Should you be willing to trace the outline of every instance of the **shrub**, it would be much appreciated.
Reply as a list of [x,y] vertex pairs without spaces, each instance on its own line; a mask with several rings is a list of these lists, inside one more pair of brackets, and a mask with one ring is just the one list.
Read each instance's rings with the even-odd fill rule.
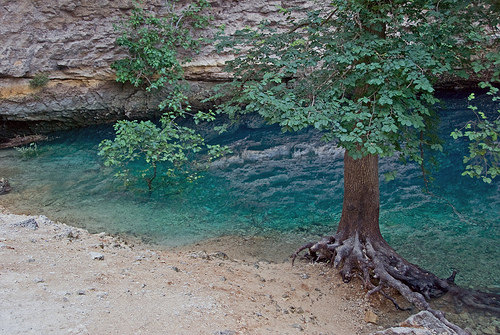
[[29,82],[30,87],[34,89],[39,88],[46,86],[49,81],[49,78],[47,74],[43,73],[38,73],[40,74],[36,74]]

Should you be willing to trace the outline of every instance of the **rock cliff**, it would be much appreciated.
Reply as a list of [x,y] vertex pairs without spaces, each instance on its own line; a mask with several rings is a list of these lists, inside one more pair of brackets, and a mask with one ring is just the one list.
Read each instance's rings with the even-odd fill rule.
[[[112,121],[125,118],[148,118],[157,115],[158,97],[150,96],[132,86],[116,83],[114,73],[110,68],[110,64],[125,53],[115,43],[116,34],[113,25],[134,6],[131,0],[0,0],[0,42],[0,139],[20,134],[37,133]],[[278,6],[287,7],[306,4],[306,0],[282,1],[248,0],[211,0],[212,30],[225,23],[228,33],[245,26],[254,26],[263,19],[274,20],[279,19]],[[186,77],[191,85],[191,103],[198,108],[204,108],[199,102],[216,82],[228,78],[222,71],[224,61],[231,55],[216,55],[211,45],[206,45],[192,63],[186,65]],[[167,0],[144,0],[145,5],[161,14]],[[28,82],[42,74],[50,80],[43,87],[31,88]],[[204,31],[203,35],[210,35],[211,31]],[[180,0],[179,6],[188,1]]]

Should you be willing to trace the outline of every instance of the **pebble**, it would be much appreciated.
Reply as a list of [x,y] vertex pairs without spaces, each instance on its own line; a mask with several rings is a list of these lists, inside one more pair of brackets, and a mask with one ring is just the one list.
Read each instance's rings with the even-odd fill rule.
[[364,318],[365,322],[375,324],[379,323],[378,322],[378,316],[373,312],[368,310],[367,312],[366,310],[365,316]]
[[60,239],[67,238],[71,240],[72,239],[78,239],[80,235],[80,233],[78,230],[70,228],[65,228],[63,232],[56,235],[55,238]]
[[290,309],[290,312],[299,314],[303,314],[304,312],[303,308],[301,307],[295,308],[294,306],[290,306],[289,311]]
[[108,296],[108,292],[98,292],[96,295],[97,298],[102,299]]
[[300,329],[298,330],[302,331],[304,330],[302,326],[299,324],[292,324],[291,327],[293,328]]
[[104,255],[100,253],[94,252],[90,252],[91,258],[94,260],[104,260]]

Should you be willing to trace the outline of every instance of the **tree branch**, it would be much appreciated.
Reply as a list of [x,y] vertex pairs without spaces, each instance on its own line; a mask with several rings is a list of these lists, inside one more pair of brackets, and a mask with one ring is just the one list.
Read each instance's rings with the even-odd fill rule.
[[[326,24],[335,14],[337,12],[338,8],[334,10],[320,23],[320,26],[322,26]],[[290,33],[294,32],[297,30],[301,28],[309,25],[311,23],[306,22],[301,24],[293,28],[288,32]]]

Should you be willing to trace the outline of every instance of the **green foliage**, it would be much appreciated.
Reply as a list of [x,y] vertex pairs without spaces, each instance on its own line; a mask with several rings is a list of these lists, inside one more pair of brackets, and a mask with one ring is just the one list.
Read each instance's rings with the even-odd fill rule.
[[[172,183],[175,179],[186,178],[189,182],[199,178],[199,170],[213,159],[218,157],[226,151],[225,147],[207,145],[203,138],[192,129],[179,125],[177,121],[181,118],[192,117],[197,125],[200,121],[210,121],[214,119],[214,112],[202,112],[192,113],[185,94],[185,85],[182,84],[183,72],[179,58],[178,49],[183,48],[198,52],[199,40],[193,37],[194,30],[205,27],[208,23],[209,18],[200,12],[209,6],[206,0],[198,0],[176,12],[175,2],[165,8],[166,14],[159,19],[155,14],[138,7],[134,8],[130,16],[117,27],[122,33],[117,39],[117,44],[128,49],[128,56],[111,64],[116,71],[118,82],[129,82],[137,87],[141,86],[150,92],[159,92],[165,86],[168,90],[167,96],[159,105],[159,110],[166,110],[158,125],[150,121],[119,121],[114,127],[116,134],[115,140],[104,140],[100,145],[99,155],[104,157],[106,166],[116,166],[120,168],[117,176],[123,178],[127,185],[139,180],[145,180],[151,193],[153,189],[153,182],[159,174],[168,183]],[[205,153],[204,160],[192,161],[195,153]],[[141,170],[138,163],[145,163],[147,167]]]
[[[117,166],[121,169],[115,176],[123,178],[126,183],[130,184],[136,179],[147,181],[149,192],[153,189],[152,183],[159,173],[158,169],[162,163],[162,176],[167,177],[167,183],[179,178],[184,178],[191,182],[199,178],[198,171],[202,169],[213,159],[218,157],[224,153],[224,148],[205,144],[203,138],[190,128],[178,126],[173,120],[167,123],[167,118],[162,118],[163,125],[159,127],[150,121],[120,121],[115,124],[116,139],[112,140],[105,140],[100,145],[100,154],[106,158],[105,166]],[[198,153],[203,150],[208,151],[204,161],[192,161],[192,154]],[[146,163],[147,168],[139,171],[134,171],[133,162]]]
[[[476,116],[476,120],[468,122],[462,129],[456,129],[451,135],[454,139],[461,138],[466,138],[470,141],[469,148],[469,154],[463,158],[466,165],[466,169],[462,174],[472,177],[480,178],[487,183],[491,183],[494,178],[500,175],[500,115],[490,119],[483,112],[478,110],[477,106],[471,105],[468,107]],[[491,86],[489,94],[493,96],[494,101],[500,101],[498,94],[499,89]],[[469,98],[469,101],[473,101],[475,97],[473,93]],[[500,114],[500,105],[498,111]]]
[[[311,126],[328,132],[325,136],[325,140],[335,140],[355,158],[370,155],[388,156],[398,154],[404,159],[410,158],[423,165],[423,150],[441,150],[441,145],[436,133],[438,118],[433,108],[438,101],[434,96],[433,84],[444,75],[451,74],[467,77],[467,72],[460,70],[470,67],[470,56],[480,54],[485,46],[499,41],[489,39],[484,29],[495,29],[498,17],[492,16],[488,6],[480,1],[443,0],[439,1],[415,0],[376,1],[356,0],[332,0],[316,6],[317,10],[304,13],[298,9],[282,9],[283,23],[288,29],[277,30],[275,25],[265,21],[256,29],[244,29],[231,36],[219,35],[217,48],[235,53],[239,56],[227,64],[227,71],[234,73],[234,81],[220,89],[214,99],[230,96],[229,100],[218,108],[233,117],[240,113],[258,112],[271,123],[277,123],[287,130],[297,130]],[[483,64],[480,56],[475,64]]]
[[41,152],[38,147],[36,143],[31,143],[27,146],[19,147],[15,147],[15,150],[19,152],[23,158],[32,158],[38,156]]
[[[116,72],[118,82],[124,83],[129,82],[137,87],[144,85],[148,91],[161,88],[167,85],[177,86],[179,80],[183,78],[183,71],[178,58],[178,48],[182,48],[187,50],[198,51],[200,40],[193,37],[193,31],[207,26],[210,18],[200,12],[209,7],[209,3],[205,0],[199,0],[191,3],[179,11],[175,9],[176,1],[172,2],[165,7],[166,14],[161,17],[140,7],[135,7],[132,11],[131,15],[121,22],[116,28],[121,34],[116,41],[118,45],[127,49],[130,56],[115,62],[111,66]],[[189,62],[191,58],[185,58],[183,62]]]
[[47,85],[49,81],[49,78],[47,74],[43,73],[38,73],[40,74],[36,74],[29,82],[29,84],[32,89],[41,88]]
[[[480,178],[487,183],[491,183],[494,178],[500,175],[500,116],[488,116],[475,105],[470,104],[469,109],[475,114],[475,119],[468,122],[465,126],[460,129],[456,129],[450,134],[454,138],[465,138],[470,141],[468,155],[464,157],[464,163],[467,164],[463,174],[473,178]],[[490,82],[480,82],[480,88],[487,89],[492,101],[500,102],[500,90],[492,84],[500,82],[500,54],[495,51],[485,52],[482,59],[478,60],[473,63],[473,68],[475,72],[482,73],[484,77],[490,78]],[[476,95],[472,94],[468,97],[470,102],[474,101]],[[500,104],[498,104],[498,111],[500,114]],[[496,7],[497,12],[500,9]]]

